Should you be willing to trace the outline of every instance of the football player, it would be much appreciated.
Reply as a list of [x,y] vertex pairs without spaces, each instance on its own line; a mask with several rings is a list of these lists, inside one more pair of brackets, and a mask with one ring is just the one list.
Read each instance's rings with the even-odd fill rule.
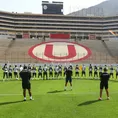
[[75,77],[79,77],[79,67],[80,66],[76,65],[75,70]]
[[89,66],[89,77],[92,77],[93,68],[91,64]]
[[86,78],[86,67],[83,63],[82,70],[82,77],[85,76]]
[[4,78],[8,79],[8,69],[7,64],[5,64],[2,69],[3,71],[3,81],[6,79]]
[[38,71],[38,79],[40,76],[42,80],[42,71],[43,71],[41,66],[39,66]]
[[14,76],[16,79],[17,81],[18,79],[18,73],[19,69],[17,65],[15,65],[14,69],[13,67],[14,72]]
[[65,73],[66,75],[65,88],[64,90],[67,90],[67,85],[69,81],[71,88],[72,91],[72,69],[69,67],[68,67]]
[[8,71],[8,75],[11,80],[12,78],[12,72],[13,70],[11,65],[9,65]]
[[52,65],[50,65],[49,68],[49,78],[51,78],[51,76],[53,80],[53,69]]
[[43,70],[43,81],[46,77],[46,81],[48,78],[48,72],[47,74],[48,68],[46,64],[45,63]]
[[110,71],[110,79],[111,77],[114,78],[113,74],[114,70],[113,66],[111,64]]

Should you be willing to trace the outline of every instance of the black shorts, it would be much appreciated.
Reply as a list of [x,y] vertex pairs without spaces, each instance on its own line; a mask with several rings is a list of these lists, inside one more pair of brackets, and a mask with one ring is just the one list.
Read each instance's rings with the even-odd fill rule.
[[118,73],[116,73],[116,76],[118,76]]
[[31,89],[31,84],[30,83],[26,84],[27,83],[22,83],[22,88],[25,89]]
[[39,76],[42,76],[42,73],[38,73]]
[[5,75],[8,75],[8,73],[6,72],[2,73]]
[[18,75],[18,72],[14,72],[14,75]]
[[68,78],[66,78],[66,83],[69,82],[71,83],[72,82],[72,78],[70,77]]
[[108,89],[108,83],[104,83],[100,82],[100,89],[103,89],[105,86],[105,89]]
[[9,73],[10,78],[12,75],[12,73]]
[[53,74],[57,75],[60,73],[56,72]]
[[33,76],[36,76],[36,73],[32,73]]
[[60,75],[63,73],[60,71],[59,74]]
[[110,73],[110,76],[113,76],[113,73]]
[[89,71],[89,76],[91,74],[92,76],[92,71]]
[[97,75],[98,73],[99,72],[94,72],[94,75]]
[[99,72],[99,76],[101,76],[102,72]]
[[75,72],[75,74],[79,74],[79,72]]
[[49,75],[53,75],[53,72],[49,72]]
[[43,75],[47,75],[47,72],[43,72]]
[[83,72],[81,73],[85,75],[86,74],[85,71],[81,71]]
[[89,71],[89,73],[92,73],[92,71]]

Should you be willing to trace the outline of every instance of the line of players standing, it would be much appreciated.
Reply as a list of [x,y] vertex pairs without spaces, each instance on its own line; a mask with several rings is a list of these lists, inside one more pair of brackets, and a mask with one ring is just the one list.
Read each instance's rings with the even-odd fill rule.
[[[38,69],[35,65],[31,66],[29,63],[28,68],[28,72],[29,70],[32,74],[32,79],[39,77],[37,78],[48,79],[50,78],[55,79],[53,78],[58,79],[59,75],[61,77],[65,76],[65,73],[68,67],[68,66],[64,66],[63,68],[63,66],[59,64],[60,65],[55,65],[55,67],[52,66],[54,65],[49,65],[48,67],[45,63],[43,67],[41,66],[39,66]],[[95,65],[94,67],[90,64],[88,69],[90,70],[88,71],[86,71],[87,68],[86,67],[84,64],[82,66],[76,65],[75,67],[70,64],[69,66],[70,66],[73,72],[73,77],[86,77],[87,73],[88,72],[89,72],[89,77],[93,77],[94,75],[94,78],[98,78],[103,71],[103,67],[104,68],[108,69],[107,65],[103,66],[99,66],[99,67]],[[19,73],[23,70],[23,66],[22,65],[18,66],[16,64],[13,68],[11,65],[5,64],[2,69],[3,71],[3,81],[6,77],[6,79],[10,78],[12,79],[14,74],[14,78],[19,79],[17,78],[21,78],[20,77]],[[110,70],[110,75],[113,79],[114,77],[114,69],[116,72],[116,78],[118,78],[118,65],[115,70],[112,64],[109,69]],[[38,70],[38,75],[37,73]]]
[[[80,67],[77,65],[76,64],[75,71],[75,77],[80,77],[81,75],[81,77],[85,76],[86,78],[87,72],[90,72],[88,74],[89,77],[94,78],[92,77],[97,78],[99,78],[101,74],[102,73],[104,68],[106,68],[108,70],[109,68],[110,73],[110,77],[114,78],[114,71],[116,71],[116,78],[118,78],[118,67],[117,65],[116,69],[111,65],[108,69],[108,66],[107,65],[103,66],[99,65],[101,66],[95,66],[97,65],[93,66],[91,65],[93,64],[90,64],[88,70],[88,71],[86,71],[86,66],[84,65],[81,67]],[[81,69],[81,73],[80,71]]]
[[[109,70],[110,78],[115,78],[114,75],[114,70],[116,74],[116,80],[118,77],[118,64],[116,68],[112,67],[114,66],[112,64],[109,68],[106,64],[104,67],[100,65],[98,68],[95,64],[94,69],[91,64],[90,63],[89,70],[89,77],[92,76],[93,70],[94,70],[94,77],[100,77],[100,76],[103,71],[103,69],[107,68],[105,69],[108,70]],[[99,71],[99,72],[98,73],[98,71]]]
[[[51,78],[55,78],[53,77],[58,78],[60,76],[62,76],[62,65],[56,65],[54,69],[52,65],[49,66],[49,67],[45,64],[43,67],[41,66],[38,67],[38,69],[37,68],[34,64],[32,67],[29,63],[28,67],[28,71],[30,71],[32,75],[32,79],[35,78],[39,77],[38,78],[46,79]],[[3,81],[6,77],[6,79],[11,78],[9,79],[13,78],[13,74],[15,79],[16,77],[16,79],[20,78],[20,77],[19,73],[23,70],[23,66],[22,65],[18,66],[16,64],[13,68],[10,64],[9,66],[6,64],[5,64],[2,69],[3,71]],[[65,71],[67,68],[68,67],[64,68],[64,73]],[[38,75],[37,76],[37,72],[38,70]],[[65,73],[64,74],[65,76]]]

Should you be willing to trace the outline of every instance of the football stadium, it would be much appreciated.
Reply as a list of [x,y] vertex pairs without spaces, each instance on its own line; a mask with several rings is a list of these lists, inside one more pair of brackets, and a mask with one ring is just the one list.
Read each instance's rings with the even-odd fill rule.
[[[118,16],[78,16],[64,15],[62,11],[63,7],[63,2],[54,2],[50,3],[47,1],[42,1],[43,14],[36,14],[28,12],[21,13],[5,11],[0,11],[0,118],[87,118],[85,117],[94,118],[117,118],[118,104],[118,35]],[[24,90],[22,82],[22,73],[24,67],[28,68],[27,72],[30,71],[31,77],[30,76],[31,90],[32,94],[29,98],[28,92],[24,98]],[[109,77],[109,86],[108,84],[110,95],[107,94],[107,91],[103,90],[103,97],[99,96],[101,87],[100,82],[105,69]],[[71,71],[71,81],[66,85],[67,81],[67,70]]]

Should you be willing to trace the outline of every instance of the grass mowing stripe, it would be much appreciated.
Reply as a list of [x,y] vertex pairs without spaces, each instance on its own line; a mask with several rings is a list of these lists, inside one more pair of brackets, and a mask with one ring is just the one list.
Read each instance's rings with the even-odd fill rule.
[[[84,92],[80,92],[78,93],[60,93],[62,94],[56,93],[51,93],[47,94],[49,93],[39,94],[33,94],[33,96],[46,95],[60,95],[58,96],[63,95],[61,96],[66,95],[78,95],[76,96],[81,95],[89,95],[100,94],[97,92],[86,92],[82,93]],[[21,96],[23,94],[0,94],[0,96]],[[118,91],[114,91],[114,92],[109,93],[111,94],[117,94],[118,92]],[[103,94],[105,93],[107,92],[103,92]]]

